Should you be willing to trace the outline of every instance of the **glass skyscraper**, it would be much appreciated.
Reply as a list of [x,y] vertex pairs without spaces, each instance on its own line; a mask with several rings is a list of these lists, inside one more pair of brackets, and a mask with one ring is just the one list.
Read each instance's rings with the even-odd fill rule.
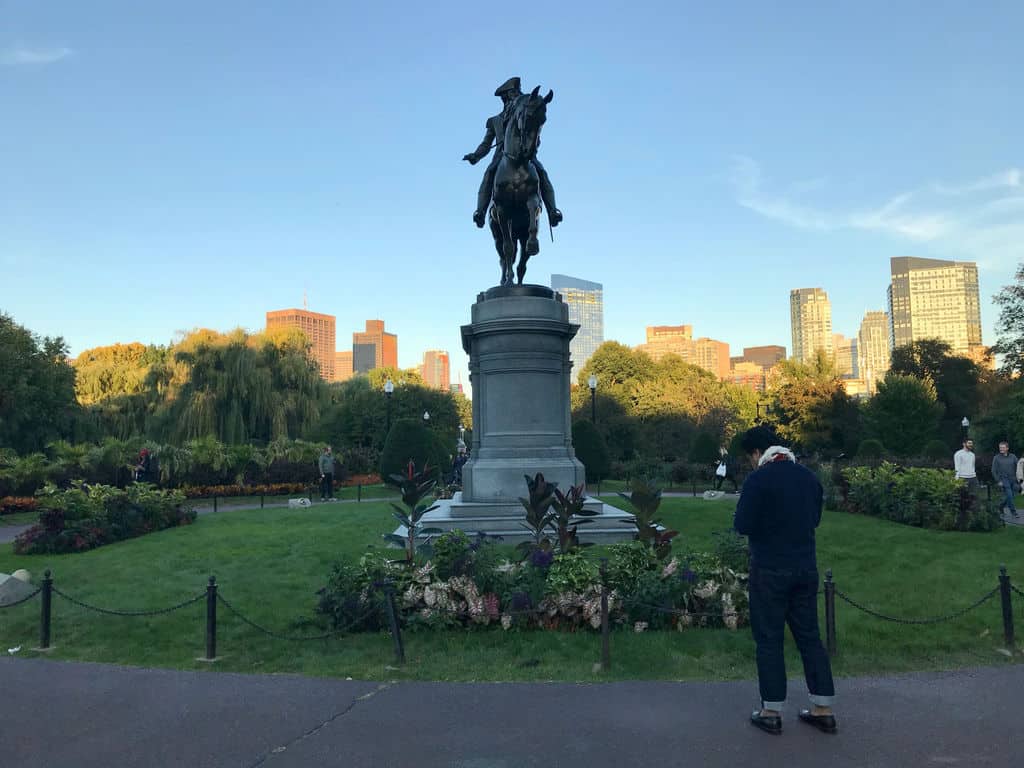
[[560,293],[569,309],[569,321],[577,324],[581,327],[570,343],[570,352],[573,363],[574,373],[578,374],[592,354],[604,342],[603,319],[603,284],[559,274],[552,274],[551,279],[551,288]]

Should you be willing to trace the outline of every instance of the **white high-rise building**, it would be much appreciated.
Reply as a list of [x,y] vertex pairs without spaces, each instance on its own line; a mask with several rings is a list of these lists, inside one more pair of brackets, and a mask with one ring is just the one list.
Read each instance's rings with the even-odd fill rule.
[[830,300],[826,292],[820,288],[791,289],[790,301],[793,359],[803,363],[811,363],[819,350],[824,351],[830,360],[834,360],[834,351]]

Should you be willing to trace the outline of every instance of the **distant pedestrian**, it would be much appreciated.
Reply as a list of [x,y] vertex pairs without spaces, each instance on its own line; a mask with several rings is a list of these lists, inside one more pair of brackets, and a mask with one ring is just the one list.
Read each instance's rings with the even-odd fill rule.
[[994,481],[1000,485],[1004,495],[1004,499],[1001,506],[1006,509],[1014,517],[1018,517],[1018,513],[1015,508],[1014,501],[1017,480],[1016,475],[1019,462],[1017,456],[1009,452],[1009,446],[1007,441],[1001,441],[998,446],[999,452],[993,457],[992,466],[992,474]]
[[1018,486],[1024,488],[1024,455],[1019,460],[1017,464],[1016,473],[1016,477]]
[[736,480],[733,464],[726,448],[722,447],[720,450],[720,458],[716,464],[715,472],[716,480],[715,490],[720,491],[725,480],[729,480],[733,484],[734,493],[738,491],[738,486]]
[[976,457],[974,453],[974,441],[968,438],[963,440],[962,449],[958,451],[954,454],[954,461],[955,477],[966,481],[967,489],[973,493],[977,488],[978,484],[976,470]]
[[321,501],[333,500],[334,466],[335,462],[332,452],[331,445],[326,445],[318,461],[321,482],[320,486],[321,494]]
[[152,466],[152,460],[148,449],[144,448],[140,450],[137,462],[134,471],[134,478],[136,482],[151,482]]
[[755,642],[761,704],[750,716],[751,724],[772,734],[782,733],[781,711],[786,699],[787,681],[784,660],[784,634],[787,623],[801,656],[812,707],[799,713],[800,720],[828,733],[837,732],[836,720],[832,708],[835,693],[830,662],[820,637],[817,604],[819,577],[817,569],[815,531],[822,517],[823,487],[813,472],[797,462],[793,452],[782,446],[771,428],[764,425],[748,430],[742,438],[742,448],[750,457],[754,471],[747,476],[735,511],[734,526],[737,532],[749,538],[750,551],[749,598],[751,628]]

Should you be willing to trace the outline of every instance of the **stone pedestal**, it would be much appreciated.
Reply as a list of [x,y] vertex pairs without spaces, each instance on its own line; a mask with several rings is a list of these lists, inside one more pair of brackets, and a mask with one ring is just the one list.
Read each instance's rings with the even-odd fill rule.
[[[463,347],[468,354],[473,394],[473,441],[469,460],[462,469],[463,491],[454,498],[437,502],[438,508],[422,517],[423,526],[445,530],[458,529],[471,534],[479,531],[502,537],[509,544],[530,538],[523,525],[525,511],[518,499],[529,496],[525,477],[540,473],[564,491],[585,483],[585,468],[575,456],[571,436],[570,380],[572,367],[569,345],[579,327],[568,321],[568,308],[559,295],[545,286],[528,285],[491,289],[479,295],[471,311],[471,324],[461,327]],[[594,499],[587,499],[586,508],[599,513],[578,529],[581,540],[606,543],[630,538],[634,529],[624,522],[628,513]],[[395,532],[404,536],[404,527]]]
[[573,453],[569,396],[571,368],[569,345],[579,326],[568,322],[568,308],[559,295],[546,287],[530,285],[491,289],[479,295],[472,309],[472,323],[461,328],[463,347],[468,354],[473,394],[473,442],[469,460],[463,469],[463,502],[468,503],[514,503],[527,493],[524,475],[540,473],[563,489],[585,483],[584,467]]

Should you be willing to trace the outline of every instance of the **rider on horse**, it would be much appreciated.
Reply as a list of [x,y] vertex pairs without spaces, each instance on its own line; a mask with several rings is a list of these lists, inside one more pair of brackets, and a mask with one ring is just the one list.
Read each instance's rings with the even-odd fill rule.
[[[506,123],[512,112],[516,99],[522,95],[519,77],[513,77],[498,87],[494,94],[502,99],[504,107],[501,113],[488,119],[486,123],[486,133],[484,139],[475,151],[466,155],[462,158],[474,165],[488,154],[494,141],[495,151],[491,161],[485,172],[478,194],[477,208],[473,215],[473,220],[480,229],[484,226],[485,214],[492,199],[494,176],[503,151]],[[540,195],[547,210],[551,227],[557,226],[563,219],[561,211],[556,207],[554,191],[547,173],[540,161],[534,158],[533,163],[539,178]]]

